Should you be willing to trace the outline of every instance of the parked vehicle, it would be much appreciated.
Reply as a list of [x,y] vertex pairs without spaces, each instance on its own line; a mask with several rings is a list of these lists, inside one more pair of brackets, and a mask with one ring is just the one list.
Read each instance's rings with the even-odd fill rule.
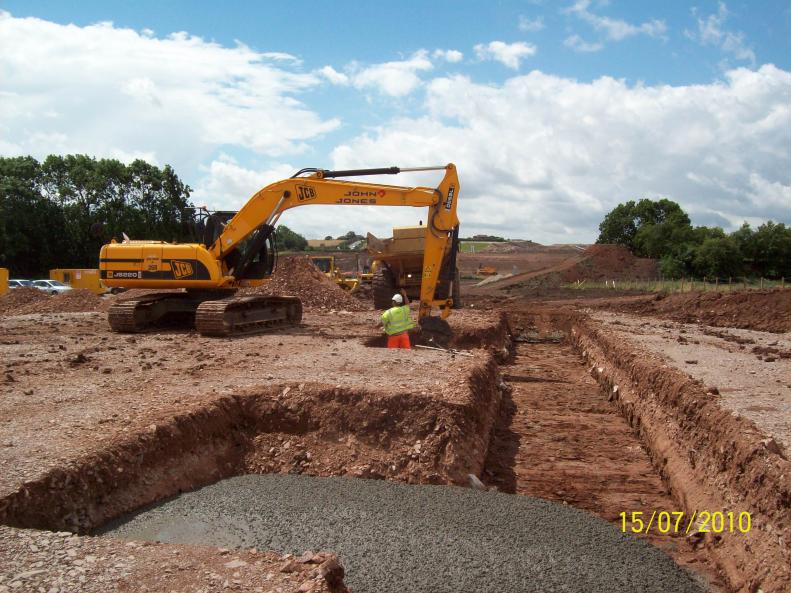
[[98,269],[52,269],[50,272],[50,280],[55,280],[68,285],[75,289],[82,289],[89,290],[98,295],[102,295],[110,291],[101,281]]
[[8,286],[12,289],[24,287],[28,287],[28,288],[32,287],[32,281],[23,279],[12,279],[8,281]]
[[32,287],[52,295],[64,293],[72,290],[71,287],[57,280],[50,280],[40,279],[42,280],[37,280],[32,283]]

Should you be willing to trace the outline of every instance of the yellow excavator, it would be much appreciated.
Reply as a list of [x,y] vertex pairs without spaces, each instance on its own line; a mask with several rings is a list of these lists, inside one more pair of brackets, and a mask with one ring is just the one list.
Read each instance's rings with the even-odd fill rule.
[[[194,320],[195,329],[205,336],[229,336],[257,332],[270,328],[299,324],[302,316],[301,300],[290,296],[236,295],[237,289],[262,285],[272,275],[277,260],[272,233],[281,214],[288,209],[314,204],[428,207],[428,212],[418,318],[423,330],[440,336],[451,334],[446,320],[451,311],[453,274],[458,244],[457,201],[460,187],[455,165],[450,164],[440,167],[386,168],[332,171],[314,168],[302,169],[290,178],[273,183],[256,192],[235,215],[222,217],[206,214],[200,221],[201,243],[171,243],[160,241],[113,240],[100,250],[100,272],[102,283],[111,288],[136,289],[183,289],[178,291],[156,292],[115,303],[109,309],[108,322],[116,332],[139,332],[165,321],[181,319]],[[359,182],[343,178],[436,170],[444,170],[444,176],[437,187],[407,187]],[[446,294],[436,294],[440,280]],[[440,315],[431,315],[434,308],[440,309]]]

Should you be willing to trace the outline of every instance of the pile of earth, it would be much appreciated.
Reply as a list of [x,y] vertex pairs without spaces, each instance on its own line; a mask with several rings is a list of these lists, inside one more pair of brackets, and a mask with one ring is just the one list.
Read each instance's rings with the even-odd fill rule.
[[356,290],[352,293],[355,298],[366,303],[373,303],[373,289],[372,284],[368,283],[361,283]]
[[666,295],[658,294],[651,299],[619,304],[618,310],[657,316],[687,323],[703,323],[708,325],[774,332],[784,332],[791,331],[791,290],[782,289],[772,290],[749,290],[729,293],[721,292],[701,292],[679,293]]
[[51,296],[39,290],[32,288],[17,288],[0,297],[0,315],[10,316],[39,313],[84,312],[99,311],[104,309],[104,301],[91,291],[79,289],[56,295]]
[[314,266],[307,257],[282,257],[278,262],[277,267],[270,281],[259,287],[244,289],[239,293],[244,294],[285,295],[299,297],[304,306],[318,308],[352,311],[361,311],[371,308],[338,286]]
[[589,247],[582,253],[583,259],[577,263],[560,271],[561,282],[575,282],[581,280],[601,281],[606,280],[648,280],[658,277],[658,261],[653,259],[636,257],[624,246],[616,245],[596,244]]

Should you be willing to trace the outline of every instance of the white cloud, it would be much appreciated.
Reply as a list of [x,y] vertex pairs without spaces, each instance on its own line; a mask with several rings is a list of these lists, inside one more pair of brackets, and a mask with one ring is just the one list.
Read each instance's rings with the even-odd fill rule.
[[238,164],[236,160],[228,155],[222,154],[207,166],[201,167],[203,176],[197,184],[192,194],[192,200],[196,205],[207,206],[211,209],[236,210],[240,209],[256,191],[269,184],[290,177],[298,169],[289,164],[278,164],[266,169],[258,171],[246,168]]
[[295,56],[291,54],[282,52],[264,52],[260,55],[264,58],[269,59],[274,61],[278,61],[291,62],[295,64],[301,64],[302,60]]
[[542,30],[545,26],[544,22],[543,17],[537,17],[532,19],[523,15],[519,15],[518,26],[520,31],[527,32],[536,32]]
[[730,14],[724,2],[719,2],[717,13],[706,16],[700,16],[698,10],[693,7],[692,12],[696,17],[698,28],[697,33],[685,31],[687,37],[698,42],[702,45],[712,45],[718,47],[724,52],[733,55],[736,59],[747,61],[754,65],[756,61],[756,56],[752,49],[745,45],[744,33],[725,30],[724,25]]
[[589,10],[591,0],[579,0],[564,11],[569,14],[573,14],[590,25],[597,31],[603,34],[606,39],[612,41],[619,41],[637,35],[645,35],[652,37],[663,38],[668,30],[664,21],[655,19],[636,25],[627,22],[621,19],[615,19],[595,14]]
[[267,63],[268,59],[290,64],[297,58],[278,52],[260,53],[241,45],[228,48],[182,32],[156,38],[151,31],[138,32],[105,22],[88,26],[62,25],[35,18],[17,18],[0,10],[0,70],[4,73],[0,98],[0,149],[6,154],[32,154],[39,157],[52,153],[85,153],[99,155],[147,155],[153,160],[182,167],[195,165],[224,145],[236,145],[267,156],[303,152],[306,142],[340,126],[336,119],[324,120],[295,97],[322,83],[319,76],[295,72]]
[[509,44],[501,41],[493,41],[487,44],[478,44],[474,46],[474,50],[479,60],[495,60],[514,70],[519,69],[522,58],[534,56],[537,50],[535,45],[523,42],[517,42]]
[[[545,242],[594,241],[598,223],[617,203],[636,198],[665,196],[680,202],[696,223],[763,218],[791,221],[791,138],[784,131],[791,128],[791,73],[767,64],[756,71],[741,69],[728,72],[724,81],[705,85],[675,86],[632,86],[606,76],[587,84],[538,72],[512,78],[498,86],[478,84],[463,76],[434,79],[427,87],[427,104],[423,115],[400,119],[335,148],[332,162],[338,169],[389,164],[415,166],[453,161],[458,165],[461,183],[460,216],[465,233],[490,232]],[[346,220],[353,227],[366,225],[360,217]],[[434,184],[437,178],[424,177],[416,182]],[[413,183],[399,177],[396,182]]]
[[452,63],[456,63],[460,62],[463,58],[463,53],[457,50],[451,49],[447,50],[439,49],[435,49],[431,56],[435,59],[442,59],[448,62]]
[[589,43],[584,40],[578,35],[575,34],[568,37],[564,40],[564,45],[578,52],[585,53],[591,53],[600,51],[604,48],[604,44],[600,42]]
[[324,77],[333,84],[338,85],[348,85],[350,81],[347,75],[336,70],[331,66],[328,65],[318,70],[318,73]]
[[364,66],[353,64],[349,67],[349,74],[352,86],[361,89],[372,89],[389,96],[400,97],[410,94],[422,84],[418,72],[431,70],[433,65],[429,58],[427,50],[419,50],[405,60],[387,62]]

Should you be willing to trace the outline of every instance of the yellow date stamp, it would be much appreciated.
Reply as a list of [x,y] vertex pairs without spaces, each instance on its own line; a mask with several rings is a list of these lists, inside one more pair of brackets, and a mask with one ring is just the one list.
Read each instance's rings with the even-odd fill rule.
[[752,529],[750,512],[696,511],[689,513],[678,511],[659,511],[655,510],[651,512],[636,511],[620,513],[622,532],[631,532],[637,534],[659,533],[664,534],[725,533],[737,533],[746,534]]

